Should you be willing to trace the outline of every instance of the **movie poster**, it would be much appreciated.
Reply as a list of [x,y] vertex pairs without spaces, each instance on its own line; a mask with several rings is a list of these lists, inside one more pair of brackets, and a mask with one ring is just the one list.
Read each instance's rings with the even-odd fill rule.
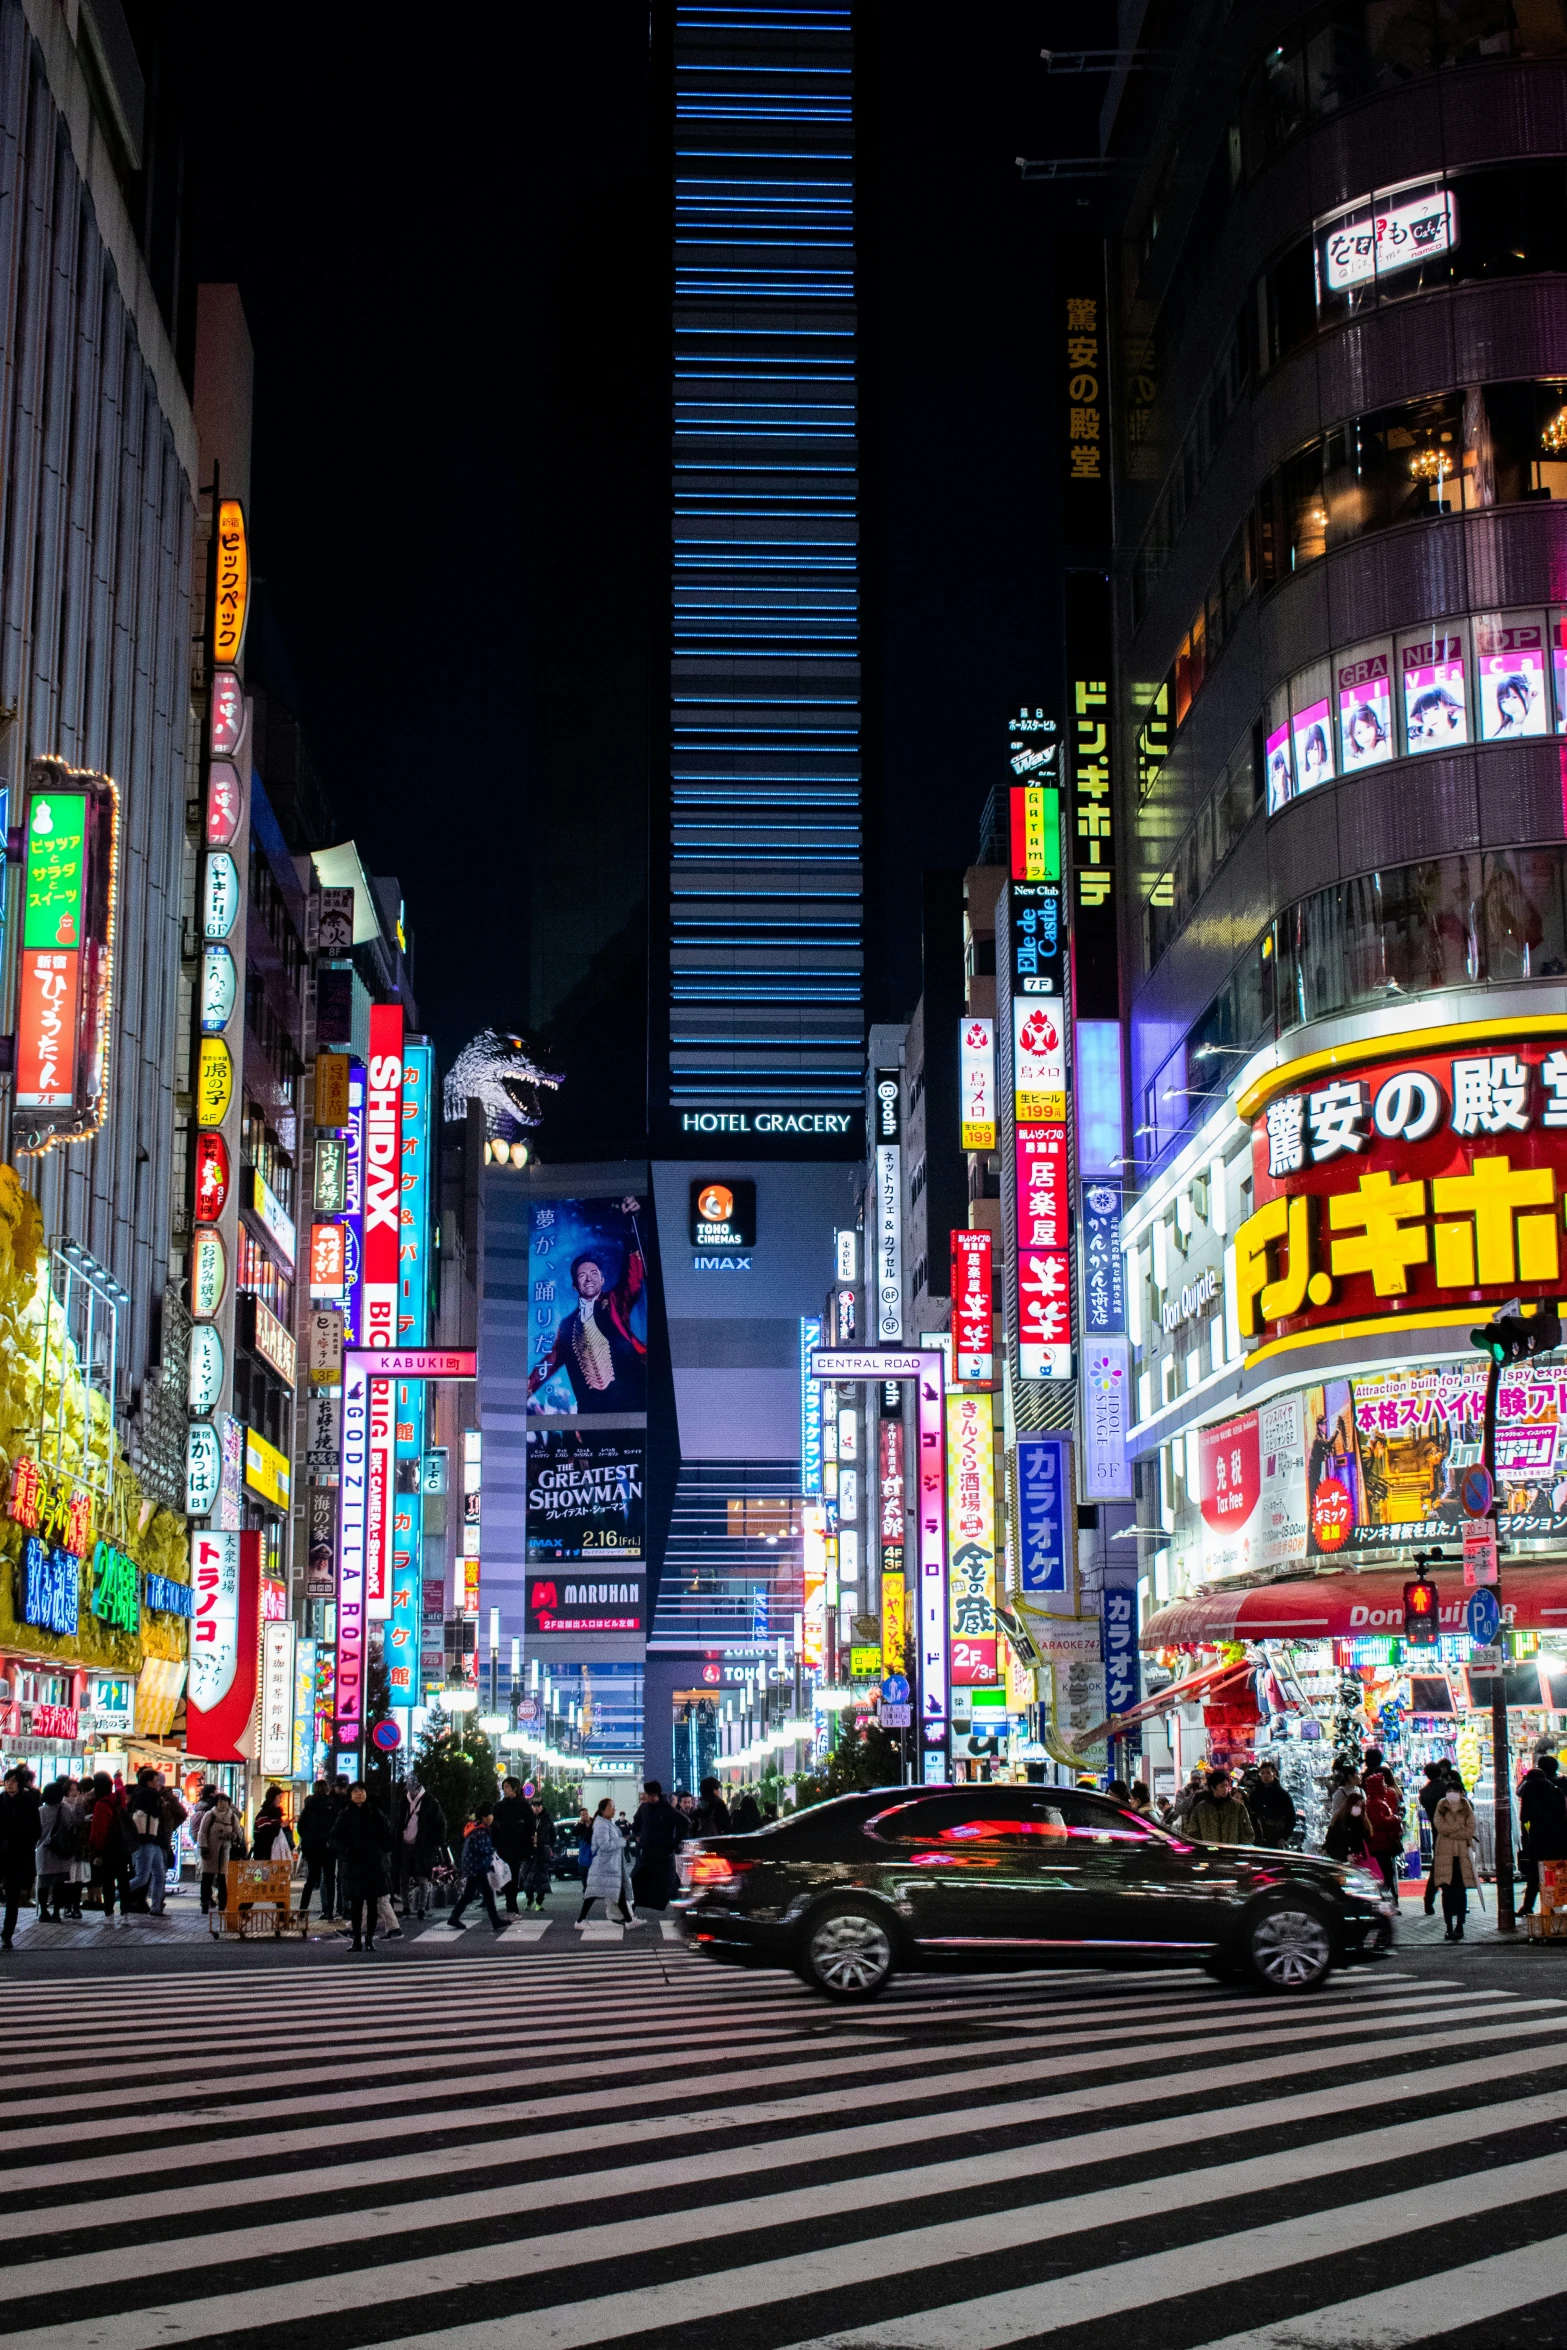
[[630,1198],[535,1201],[530,1209],[528,1412],[535,1415],[642,1415],[647,1405],[647,1314],[643,1200]]
[[557,1562],[584,1559],[641,1559],[644,1551],[645,1507],[644,1465],[645,1441],[639,1433],[610,1435],[551,1427],[527,1431],[526,1554],[529,1561]]

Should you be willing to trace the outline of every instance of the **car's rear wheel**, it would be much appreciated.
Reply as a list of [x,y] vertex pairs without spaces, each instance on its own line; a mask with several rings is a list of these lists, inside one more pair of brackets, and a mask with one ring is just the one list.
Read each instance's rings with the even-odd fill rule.
[[1297,1994],[1317,1988],[1327,1979],[1334,1962],[1333,1938],[1330,1923],[1315,1906],[1297,1898],[1276,1902],[1255,1916],[1246,1935],[1246,1950],[1252,1973],[1266,1989]]
[[800,1974],[813,1987],[831,1999],[862,2002],[880,1995],[895,1972],[896,1958],[890,1926],[870,1904],[839,1899],[816,1913],[806,1926],[800,1962]]

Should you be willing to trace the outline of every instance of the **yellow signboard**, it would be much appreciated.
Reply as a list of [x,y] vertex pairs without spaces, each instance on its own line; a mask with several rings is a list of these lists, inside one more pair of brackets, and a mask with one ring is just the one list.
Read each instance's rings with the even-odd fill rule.
[[290,1464],[286,1456],[248,1426],[245,1431],[245,1483],[251,1489],[284,1510],[289,1506],[291,1486]]
[[881,1646],[884,1672],[903,1672],[906,1668],[905,1629],[905,1577],[900,1573],[888,1572],[884,1564],[881,1582]]
[[212,648],[214,664],[227,666],[237,663],[244,639],[249,590],[248,557],[244,511],[238,500],[220,501],[216,534],[216,574]]
[[197,1083],[197,1102],[198,1122],[201,1127],[218,1127],[223,1124],[232,1101],[234,1072],[232,1056],[228,1046],[221,1038],[208,1036],[201,1039]]

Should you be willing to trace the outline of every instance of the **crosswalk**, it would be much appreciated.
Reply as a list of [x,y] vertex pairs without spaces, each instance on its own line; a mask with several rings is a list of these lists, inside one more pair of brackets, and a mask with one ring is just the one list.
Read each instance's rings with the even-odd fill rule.
[[1567,2344],[1567,2238],[1557,2204],[1567,2111],[1567,2002],[1529,1973],[1514,1988],[1368,1970],[1295,2002],[1221,1989],[1195,1974],[904,1978],[875,2006],[837,2010],[786,1976],[721,1969],[655,1935],[555,1951],[450,1937],[439,1965],[315,1964],[249,1954],[243,1970],[11,1982],[0,1989],[8,2092],[0,2116],[9,2226],[0,2247],[0,2350],[266,2350],[285,2333],[292,2350],[570,2350],[605,2342],[652,2350],[711,2339],[760,2350],[987,2350],[1006,2343],[1123,2350],[1132,2326],[1168,2350],[1369,2350],[1423,2342]]

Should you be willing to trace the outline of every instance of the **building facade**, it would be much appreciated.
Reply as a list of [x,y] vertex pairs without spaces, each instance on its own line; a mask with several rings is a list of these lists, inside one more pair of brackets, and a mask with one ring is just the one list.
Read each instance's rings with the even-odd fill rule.
[[[1108,292],[1117,363],[1115,733],[1136,1197],[1123,1222],[1145,1642],[1155,1648],[1234,1630],[1233,1579],[1412,1566],[1416,1546],[1463,1539],[1462,1472],[1481,1459],[1480,1376],[1467,1333],[1508,1299],[1554,1297],[1562,1276],[1556,1053],[1567,1008],[1561,736],[1567,725],[1567,637],[1557,595],[1567,543],[1567,264],[1554,201],[1567,173],[1559,28],[1509,5],[1396,19],[1375,8],[1239,11],[1219,30],[1193,10],[1151,145],[1118,90],[1105,119],[1139,174],[1124,234],[1109,247]],[[1539,1643],[1538,1576],[1561,1547],[1555,1375],[1540,1374],[1504,1389],[1498,1460],[1516,1655]],[[1466,1710],[1457,1644],[1423,1715],[1390,1660],[1319,1640],[1312,1668],[1385,1667],[1376,1700],[1407,1746],[1487,1733]],[[1300,1720],[1274,1693],[1222,1714],[1236,1748]],[[1443,1584],[1443,1636],[1462,1631],[1463,1574]],[[1368,1591],[1358,1628],[1394,1622]]]

